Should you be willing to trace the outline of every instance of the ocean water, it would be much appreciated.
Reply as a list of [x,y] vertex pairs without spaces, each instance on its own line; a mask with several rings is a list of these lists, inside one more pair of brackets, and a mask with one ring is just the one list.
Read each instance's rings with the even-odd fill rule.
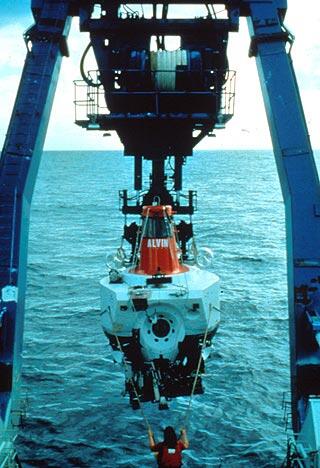
[[[149,450],[145,426],[140,411],[133,411],[122,394],[124,383],[122,369],[113,362],[100,326],[99,307],[99,281],[106,271],[105,256],[119,245],[123,222],[118,203],[118,190],[132,187],[132,159],[122,157],[121,152],[44,152],[33,201],[30,231],[28,279],[26,311],[23,378],[28,405],[28,417],[18,439],[18,451],[24,467],[150,467],[156,465]],[[204,378],[206,394],[194,397],[189,427],[190,449],[184,452],[184,467],[279,467],[285,457],[286,443],[282,405],[283,392],[289,392],[289,351],[288,336],[284,209],[273,154],[268,151],[220,151],[215,153],[199,152],[189,159],[185,169],[184,188],[198,191],[198,210],[193,219],[198,245],[212,248],[215,254],[212,270],[220,276],[223,288],[221,325],[214,342],[214,350]],[[180,398],[170,403],[170,411],[159,411],[156,405],[144,404],[144,410],[157,437],[161,437],[161,429],[169,424],[179,428],[188,404],[188,398]]]

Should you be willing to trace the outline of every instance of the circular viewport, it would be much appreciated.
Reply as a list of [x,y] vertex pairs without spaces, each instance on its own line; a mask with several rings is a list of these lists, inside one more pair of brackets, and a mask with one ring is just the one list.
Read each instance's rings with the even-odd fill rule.
[[170,325],[166,319],[160,318],[152,327],[153,334],[158,337],[160,338],[164,338],[165,337],[169,334],[170,330]]

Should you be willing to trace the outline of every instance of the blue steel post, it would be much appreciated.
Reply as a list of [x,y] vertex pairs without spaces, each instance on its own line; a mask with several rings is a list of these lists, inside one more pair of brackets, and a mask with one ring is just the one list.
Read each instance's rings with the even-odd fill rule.
[[291,384],[292,396],[293,428],[296,433],[301,429],[309,396],[315,392],[320,393],[320,358],[319,347],[315,340],[316,330],[312,325],[311,316],[317,315],[316,301],[320,272],[320,198],[319,181],[290,54],[286,50],[286,43],[290,36],[284,27],[277,1],[248,0],[249,11],[248,16],[248,23],[251,36],[251,55],[255,56],[279,175],[285,206],[287,237],[288,287],[291,366]]
[[57,82],[62,56],[67,54],[66,38],[70,27],[69,1],[38,0],[31,2],[36,23],[25,35],[28,50],[19,88],[0,162],[0,335],[0,426],[1,432],[10,429],[9,411],[15,406],[15,400],[19,394],[20,380],[21,354],[22,349],[28,236],[30,205]]

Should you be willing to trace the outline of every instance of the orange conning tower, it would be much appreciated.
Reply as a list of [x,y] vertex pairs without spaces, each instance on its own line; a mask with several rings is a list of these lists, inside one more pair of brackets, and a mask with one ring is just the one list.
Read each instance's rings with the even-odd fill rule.
[[139,262],[134,272],[140,274],[151,275],[162,274],[167,275],[181,273],[189,270],[187,266],[180,264],[179,257],[180,250],[177,244],[175,234],[174,225],[171,218],[173,213],[171,205],[158,205],[156,206],[144,206],[142,213],[143,220],[141,232],[141,237],[139,249]]

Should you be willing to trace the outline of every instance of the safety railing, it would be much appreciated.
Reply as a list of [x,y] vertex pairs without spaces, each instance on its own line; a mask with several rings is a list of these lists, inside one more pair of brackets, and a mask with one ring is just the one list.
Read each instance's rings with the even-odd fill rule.
[[[110,70],[113,89],[105,90],[100,81],[98,71],[88,71],[88,81],[76,80],[74,84],[75,123],[93,130],[100,128],[99,121],[103,118],[110,118],[115,114],[124,114],[128,117],[133,114],[141,114],[145,113],[156,117],[162,114],[174,113],[174,98],[186,103],[181,109],[177,106],[176,113],[183,114],[185,107],[189,108],[184,112],[190,114],[190,108],[195,107],[195,113],[199,113],[199,108],[204,107],[206,112],[216,116],[218,124],[224,125],[234,115],[235,89],[235,83],[236,75],[235,71],[230,70],[225,73],[214,70],[173,70],[142,71],[135,69]],[[174,87],[172,77],[167,82],[171,83],[167,88],[158,84],[160,75],[162,83],[166,81],[163,76],[175,73]],[[137,103],[144,101],[141,111]],[[168,110],[169,99],[172,104],[170,110]],[[166,105],[162,104],[166,99]]]

